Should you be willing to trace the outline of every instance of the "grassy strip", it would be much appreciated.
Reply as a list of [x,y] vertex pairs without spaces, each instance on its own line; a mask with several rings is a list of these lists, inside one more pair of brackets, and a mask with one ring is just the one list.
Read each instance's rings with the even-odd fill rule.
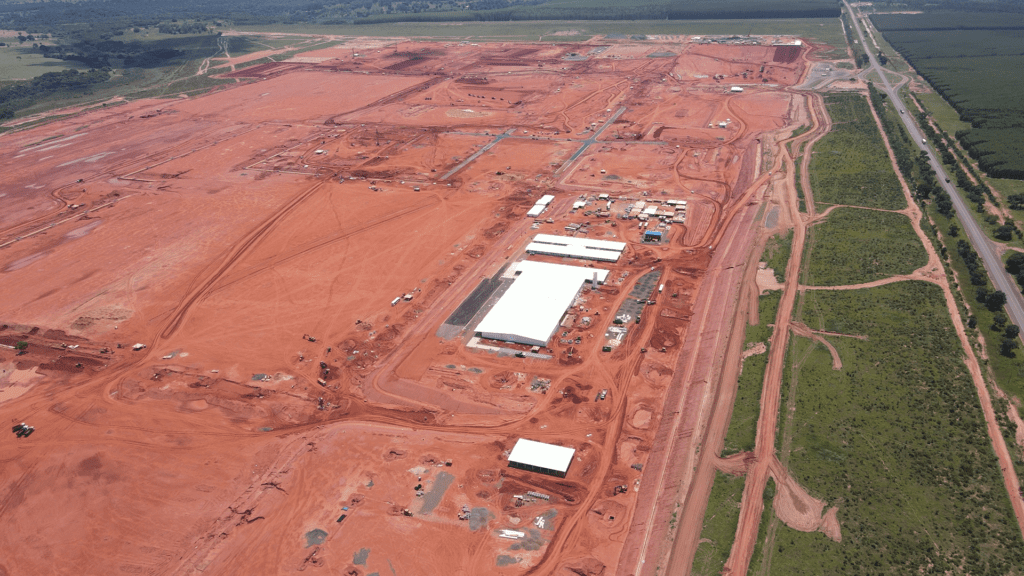
[[803,213],[807,213],[806,202],[801,179],[801,162],[798,160],[794,162],[794,184],[798,199],[798,212]]
[[745,479],[742,475],[738,477],[716,471],[716,476],[708,502],[698,547],[696,551],[691,574],[698,576],[714,576],[720,573],[729,555],[735,536],[738,524],[740,505]]
[[867,340],[832,338],[844,363],[842,371],[832,371],[829,353],[817,348],[799,368],[800,390],[797,400],[790,470],[800,482],[832,505],[838,505],[843,529],[842,543],[780,527],[771,569],[776,574],[920,573],[1021,574],[1024,567],[1024,549],[987,435],[978,399],[965,366],[939,287],[910,280],[867,290],[805,293],[804,322],[810,326],[843,333],[867,336]]
[[[737,391],[730,423],[724,442],[722,456],[753,450],[755,446],[757,421],[759,416],[761,394],[768,356],[767,352],[746,358],[743,362],[743,368],[738,380]],[[746,327],[746,343],[764,342],[768,345],[781,296],[781,291],[771,291],[759,298],[759,324]]]
[[796,35],[843,49],[845,58],[845,40],[838,18],[779,18],[775,19],[740,19],[612,21],[519,21],[511,25],[507,22],[405,23],[395,23],[375,25],[352,25],[278,24],[259,26],[234,26],[240,31],[357,36],[411,37],[428,37],[457,39],[472,38],[474,42],[490,39],[515,39],[566,42],[608,34],[642,35],[681,34],[710,35]]
[[815,226],[812,241],[809,246],[811,258],[808,263],[807,284],[826,286],[862,283],[902,274],[908,274],[927,263],[927,254],[917,237],[908,218],[902,214],[852,208],[839,208],[831,212],[825,221]]
[[833,121],[833,129],[815,145],[810,166],[810,178],[816,202],[831,204],[843,204],[886,209],[900,209],[906,206],[900,184],[892,170],[888,155],[864,97],[855,93],[829,94],[825,99],[827,110]]
[[951,106],[936,92],[915,94],[918,101],[920,101],[927,111],[935,120],[941,129],[948,134],[954,134],[958,131],[970,128],[970,123],[961,121],[958,112]]
[[[738,380],[736,397],[728,431],[724,440],[722,456],[745,451],[754,451],[756,436],[756,427],[759,414],[761,394],[768,356],[767,352],[745,358]],[[770,340],[781,297],[781,291],[770,291],[759,297],[758,324],[747,326],[745,336],[745,344],[749,345],[762,342],[770,346]],[[790,258],[793,236],[793,230],[788,230],[785,234],[772,236],[766,243],[762,258],[770,268],[774,269],[777,277],[783,274]]]
[[191,76],[169,83],[168,85],[151,88],[147,90],[141,90],[125,96],[130,99],[155,98],[166,98],[175,97],[182,94],[187,94],[204,91],[218,86],[235,83],[233,79],[222,79],[212,78],[208,76]]
[[[776,235],[771,237],[767,242],[762,257],[762,261],[766,262],[768,268],[773,268],[776,277],[780,283],[785,282],[785,275],[790,256],[792,250],[793,230],[789,229],[784,235]],[[774,321],[774,314],[771,319]]]
[[764,546],[768,531],[769,525],[774,519],[774,513],[772,507],[772,503],[776,490],[774,479],[768,478],[763,495],[763,509],[758,531],[755,547],[752,553],[751,560],[748,570],[748,575],[759,574],[763,573],[763,566],[766,562]]
[[[956,274],[957,282],[953,288],[959,288],[970,307],[970,316],[965,320],[969,328],[976,328],[985,340],[985,353],[988,358],[987,363],[992,370],[1001,389],[1011,395],[1024,399],[1024,354],[1018,349],[1011,358],[1000,353],[1000,344],[1005,328],[998,329],[994,328],[998,316],[1006,317],[1004,313],[991,311],[982,303],[978,302],[977,295],[978,286],[972,285],[968,268],[956,245],[961,238],[949,238],[948,236],[944,239],[948,245],[943,252],[948,256],[947,263]],[[940,230],[948,230],[951,224],[959,224],[955,220],[945,218],[940,214],[932,212],[932,217]],[[987,282],[982,288],[991,293],[991,287]]]

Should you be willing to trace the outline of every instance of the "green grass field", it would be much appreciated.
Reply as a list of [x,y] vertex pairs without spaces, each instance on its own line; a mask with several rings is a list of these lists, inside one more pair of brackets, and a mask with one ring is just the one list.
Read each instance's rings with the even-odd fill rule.
[[864,336],[868,339],[830,338],[843,362],[843,370],[833,371],[829,353],[819,345],[799,367],[790,472],[814,495],[838,506],[844,539],[838,544],[819,534],[805,534],[779,526],[770,572],[778,575],[875,573],[879,574],[946,573],[1017,575],[1024,571],[1024,548],[985,428],[978,398],[970,379],[939,287],[911,280],[867,290],[805,293],[802,319],[810,328]]
[[[258,26],[235,26],[238,31],[277,32],[296,34],[323,34],[353,36],[398,36],[488,40],[541,40],[553,42],[578,40],[604,34],[625,34],[666,35],[697,34],[702,35],[735,34],[774,35],[793,34],[845,49],[845,42],[838,19],[824,18],[803,19],[648,21],[547,21],[501,22],[405,23],[366,25],[315,25],[309,24]],[[574,34],[552,35],[575,30]]]
[[[737,391],[732,414],[723,447],[722,456],[755,449],[756,425],[759,414],[761,393],[768,355],[764,353],[751,356],[743,360],[743,367],[738,379]],[[758,310],[758,323],[747,327],[745,333],[745,344],[763,343],[768,344],[772,334],[782,291],[770,291],[759,297]],[[772,236],[766,243],[761,259],[775,269],[776,275],[781,280],[790,256],[793,236],[793,231],[789,230],[784,234]]]
[[833,121],[833,129],[812,148],[813,157],[810,163],[810,179],[816,204],[840,204],[889,209],[901,209],[906,207],[906,202],[865,97],[858,94],[828,94],[825,100],[828,111]]
[[933,92],[929,93],[920,93],[916,94],[917,98],[925,108],[934,118],[939,127],[949,135],[954,135],[957,131],[970,128],[970,123],[961,121],[959,114],[956,110],[937,93]]
[[[34,78],[48,72],[58,72],[69,69],[85,70],[89,68],[77,62],[45,58],[38,51],[34,51],[31,47],[32,43],[28,42],[24,45],[18,47],[16,38],[13,46],[0,47],[0,82],[4,81],[23,80]],[[10,38],[0,38],[0,41],[10,43]]]
[[813,227],[805,257],[809,257],[805,283],[818,286],[831,286],[862,283],[902,274],[908,274],[927,263],[927,254],[916,235],[908,218],[902,214],[854,208],[838,208],[829,214],[825,221]]
[[691,574],[698,576],[715,576],[720,572],[729,555],[736,532],[745,477],[736,477],[717,471],[705,515],[700,540],[695,556]]

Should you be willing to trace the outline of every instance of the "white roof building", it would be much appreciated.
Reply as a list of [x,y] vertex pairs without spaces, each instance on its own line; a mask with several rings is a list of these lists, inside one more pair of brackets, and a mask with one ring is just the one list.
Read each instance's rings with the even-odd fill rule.
[[552,195],[543,195],[536,203],[536,204],[545,206],[549,204],[556,198]]
[[565,312],[571,306],[584,283],[593,280],[596,274],[597,281],[603,283],[607,278],[608,270],[570,266],[531,261],[521,261],[518,266],[516,280],[475,329],[484,338],[546,347],[548,341],[557,330]]
[[617,262],[620,256],[620,252],[607,250],[595,249],[582,246],[572,245],[560,245],[532,242],[526,247],[526,252],[530,254],[535,254],[566,257],[588,260],[592,260],[604,262]]
[[536,217],[543,213],[547,206],[539,204],[535,204],[527,213],[527,217]]
[[595,249],[620,252],[626,248],[626,243],[613,241],[585,238],[552,235],[550,234],[537,234],[534,238],[534,243],[550,244],[564,246],[578,246]]
[[575,449],[520,438],[509,455],[509,466],[512,467],[561,477],[565,476],[574,456]]

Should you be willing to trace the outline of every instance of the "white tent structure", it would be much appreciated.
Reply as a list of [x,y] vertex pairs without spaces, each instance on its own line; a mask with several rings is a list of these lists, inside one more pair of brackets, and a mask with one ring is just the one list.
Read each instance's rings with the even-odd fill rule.
[[509,455],[509,466],[521,469],[564,478],[574,456],[575,449],[520,438]]
[[595,279],[602,284],[607,278],[608,270],[570,266],[531,261],[523,261],[518,264],[516,280],[475,329],[484,338],[546,347],[548,341],[558,328],[564,313],[572,304],[584,283]]

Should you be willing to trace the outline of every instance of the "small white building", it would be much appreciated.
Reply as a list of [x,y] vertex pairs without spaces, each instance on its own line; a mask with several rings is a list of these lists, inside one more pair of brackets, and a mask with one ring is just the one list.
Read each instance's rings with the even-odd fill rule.
[[732,86],[731,88],[731,92],[738,93],[743,92],[744,90],[742,87],[738,86]]

